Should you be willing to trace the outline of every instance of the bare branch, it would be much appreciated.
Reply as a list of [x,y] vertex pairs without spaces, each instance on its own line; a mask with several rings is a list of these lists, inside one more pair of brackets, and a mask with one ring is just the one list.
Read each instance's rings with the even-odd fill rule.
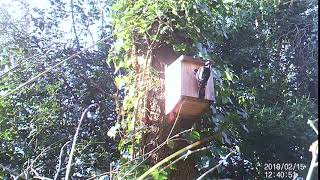
[[318,135],[318,129],[315,125],[315,122],[319,121],[317,120],[313,120],[315,121],[309,120],[308,119],[307,124],[309,124],[310,125],[317,135]]
[[[318,157],[318,140],[317,140],[313,142],[310,147],[309,150],[312,154],[312,158],[308,172],[306,179],[307,180],[311,180],[314,174],[315,173],[313,173],[315,169],[318,165],[318,161],[317,163]],[[318,119],[314,120],[308,120],[308,122],[307,122],[315,132],[318,136],[318,129],[315,125],[315,122],[319,121],[318,120]]]
[[32,83],[39,78],[43,76],[49,72],[57,67],[79,55],[86,50],[87,50],[93,47],[98,43],[102,42],[107,39],[111,37],[108,36],[106,37],[101,39],[90,46],[86,48],[85,48],[78,52],[74,54],[73,54],[65,59],[54,65],[47,69],[35,76],[31,78],[27,81],[21,84],[16,88],[8,92],[4,95],[0,97],[0,98],[4,98],[10,95],[23,88],[29,84]]
[[76,130],[76,132],[73,139],[72,145],[69,156],[68,163],[66,167],[67,169],[66,168],[65,180],[68,180],[69,178],[70,171],[71,169],[73,156],[75,149],[77,139],[81,124],[85,116],[90,109],[90,108],[94,107],[98,107],[99,109],[99,105],[95,103],[96,104],[92,104],[87,107],[83,112],[80,119],[78,126]]
[[181,156],[166,166],[159,171],[160,172],[164,171],[166,169],[179,161],[183,159],[185,159],[190,155],[197,152],[205,150],[209,148],[209,146],[208,146],[206,147],[205,147],[191,151],[189,151],[185,154]]
[[181,149],[170,155],[159,162],[153,166],[143,174],[139,177],[138,176],[137,180],[141,180],[148,176],[149,174],[161,166],[165,163],[169,161],[179,155],[180,155],[185,152],[192,149],[193,148],[200,145],[210,141],[214,139],[214,135],[212,136],[211,136],[202,140],[200,140]]
[[56,172],[55,177],[54,175],[54,180],[56,180],[58,178],[58,174],[59,174],[61,168],[62,160],[63,151],[64,147],[67,147],[65,146],[71,142],[69,141],[67,141],[62,147],[60,151],[59,160],[58,166]]
[[74,2],[75,1],[71,0],[71,9],[72,23],[73,33],[74,31],[77,46],[77,50],[80,50],[80,44],[78,36],[75,25],[74,9]]
[[7,167],[0,163],[0,168],[4,170],[3,171],[7,172],[12,175],[16,177],[23,178],[21,179],[26,179],[26,178],[13,170]]
[[[202,179],[211,172],[218,168],[218,167],[222,165],[222,161],[220,161],[219,164],[218,164],[212,168],[207,171],[199,177],[195,180],[201,180]],[[221,159],[228,159],[231,155],[235,154],[235,151],[233,151],[231,152]]]
[[315,173],[313,173],[315,169],[318,165],[318,161],[317,163],[318,157],[318,140],[314,141],[316,142],[313,142],[309,149],[309,150],[312,154],[312,158],[308,172],[306,179],[306,180],[310,180],[314,178],[312,178],[314,174]]

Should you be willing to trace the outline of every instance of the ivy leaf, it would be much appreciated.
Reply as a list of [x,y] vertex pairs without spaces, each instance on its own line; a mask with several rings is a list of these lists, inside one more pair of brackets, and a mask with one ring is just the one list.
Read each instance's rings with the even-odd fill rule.
[[120,127],[120,124],[116,123],[118,124],[115,124],[115,126],[111,127],[107,133],[108,136],[112,138],[115,138],[117,131]]
[[225,132],[222,132],[221,134],[223,138],[224,143],[231,145],[231,141],[230,140]]
[[180,43],[182,44],[174,44],[173,47],[174,51],[179,52],[184,52],[186,49],[186,44]]
[[123,150],[125,145],[125,141],[124,140],[120,140],[118,144],[118,149],[121,153],[122,151]]
[[155,170],[151,173],[151,174],[154,179],[159,180],[166,180],[168,175],[168,173],[164,171],[161,171],[161,172],[157,169]]
[[207,169],[209,167],[211,158],[205,155],[206,156],[202,156],[200,157],[199,168],[199,169],[203,170],[201,169]]
[[173,141],[169,141],[168,140],[167,145],[170,149],[174,149],[175,146],[175,142]]
[[233,77],[230,71],[228,70],[230,69],[226,69],[225,73],[227,80],[232,81]]
[[125,85],[125,82],[123,78],[121,77],[115,77],[115,81],[114,81],[117,88],[120,89]]
[[97,180],[109,180],[110,179],[108,175],[104,175],[98,178],[100,179]]
[[237,152],[240,152],[240,147],[236,145],[235,148]]
[[164,26],[160,31],[161,36],[162,35],[165,34],[170,27],[168,26]]
[[250,132],[247,127],[243,124],[242,127],[246,132],[246,133],[250,133]]
[[200,133],[196,131],[191,131],[191,132],[184,134],[183,137],[186,138],[189,143],[193,143],[200,140]]
[[222,103],[223,104],[227,104],[229,101],[229,97],[227,96],[223,96],[221,97]]
[[221,143],[223,143],[222,137],[221,133],[218,133],[213,136],[215,140]]
[[176,8],[173,8],[172,11],[173,14],[177,16],[178,16],[178,13]]
[[12,139],[10,131],[7,129],[6,131],[2,132],[0,132],[0,139],[2,139],[6,141],[11,141]]

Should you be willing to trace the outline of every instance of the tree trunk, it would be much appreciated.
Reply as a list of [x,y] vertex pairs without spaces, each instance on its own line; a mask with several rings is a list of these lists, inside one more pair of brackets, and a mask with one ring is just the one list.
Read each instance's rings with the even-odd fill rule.
[[[174,52],[172,47],[169,45],[163,45],[153,51],[153,59],[150,64],[153,68],[159,72],[160,76],[160,88],[154,89],[148,92],[147,96],[146,105],[145,105],[148,110],[144,118],[146,118],[147,122],[146,124],[150,130],[143,135],[142,140],[142,150],[144,154],[145,154],[153,150],[167,140],[174,123],[169,123],[168,118],[165,114],[165,106],[164,83],[164,74],[165,66],[170,64],[177,59],[180,55]],[[169,174],[168,179],[177,180],[190,180],[195,178],[197,174],[197,171],[195,167],[195,159],[191,156],[185,160],[181,160],[175,164],[177,168]],[[183,140],[176,141],[173,150],[166,145],[165,145],[155,152],[154,151],[149,159],[149,165],[151,166],[157,163],[171,154],[190,144]],[[191,128],[193,124],[193,120],[185,120],[179,119],[176,123],[174,129],[172,130],[171,137],[176,134],[186,129]]]

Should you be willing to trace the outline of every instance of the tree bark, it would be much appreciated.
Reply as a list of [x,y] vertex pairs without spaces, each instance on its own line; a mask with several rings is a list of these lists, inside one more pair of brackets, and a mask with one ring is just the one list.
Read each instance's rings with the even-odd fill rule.
[[[153,50],[153,60],[150,64],[153,68],[159,72],[160,76],[160,88],[153,89],[147,93],[147,101],[145,106],[148,110],[145,116],[145,123],[148,127],[149,131],[143,135],[142,140],[142,150],[144,154],[150,152],[167,140],[169,134],[172,128],[174,123],[169,123],[168,118],[165,114],[165,105],[164,82],[164,74],[165,66],[170,64],[176,60],[180,55],[174,52],[173,48],[169,45],[163,45],[158,48]],[[197,171],[195,167],[195,161],[193,156],[189,156],[186,160],[182,160],[176,163],[176,169],[169,174],[168,179],[177,180],[188,180],[194,179],[197,175]],[[185,140],[177,140],[175,144],[174,148],[172,149],[165,145],[157,151],[153,153],[148,162],[149,162],[150,167],[176,151],[189,145]],[[176,134],[184,130],[191,128],[193,124],[194,120],[178,119],[174,128],[172,132],[171,137]]]

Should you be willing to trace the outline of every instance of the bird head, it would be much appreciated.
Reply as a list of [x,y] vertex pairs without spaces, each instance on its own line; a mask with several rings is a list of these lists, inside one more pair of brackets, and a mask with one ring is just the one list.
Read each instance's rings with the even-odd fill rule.
[[198,69],[194,69],[194,72],[195,76],[198,71]]

